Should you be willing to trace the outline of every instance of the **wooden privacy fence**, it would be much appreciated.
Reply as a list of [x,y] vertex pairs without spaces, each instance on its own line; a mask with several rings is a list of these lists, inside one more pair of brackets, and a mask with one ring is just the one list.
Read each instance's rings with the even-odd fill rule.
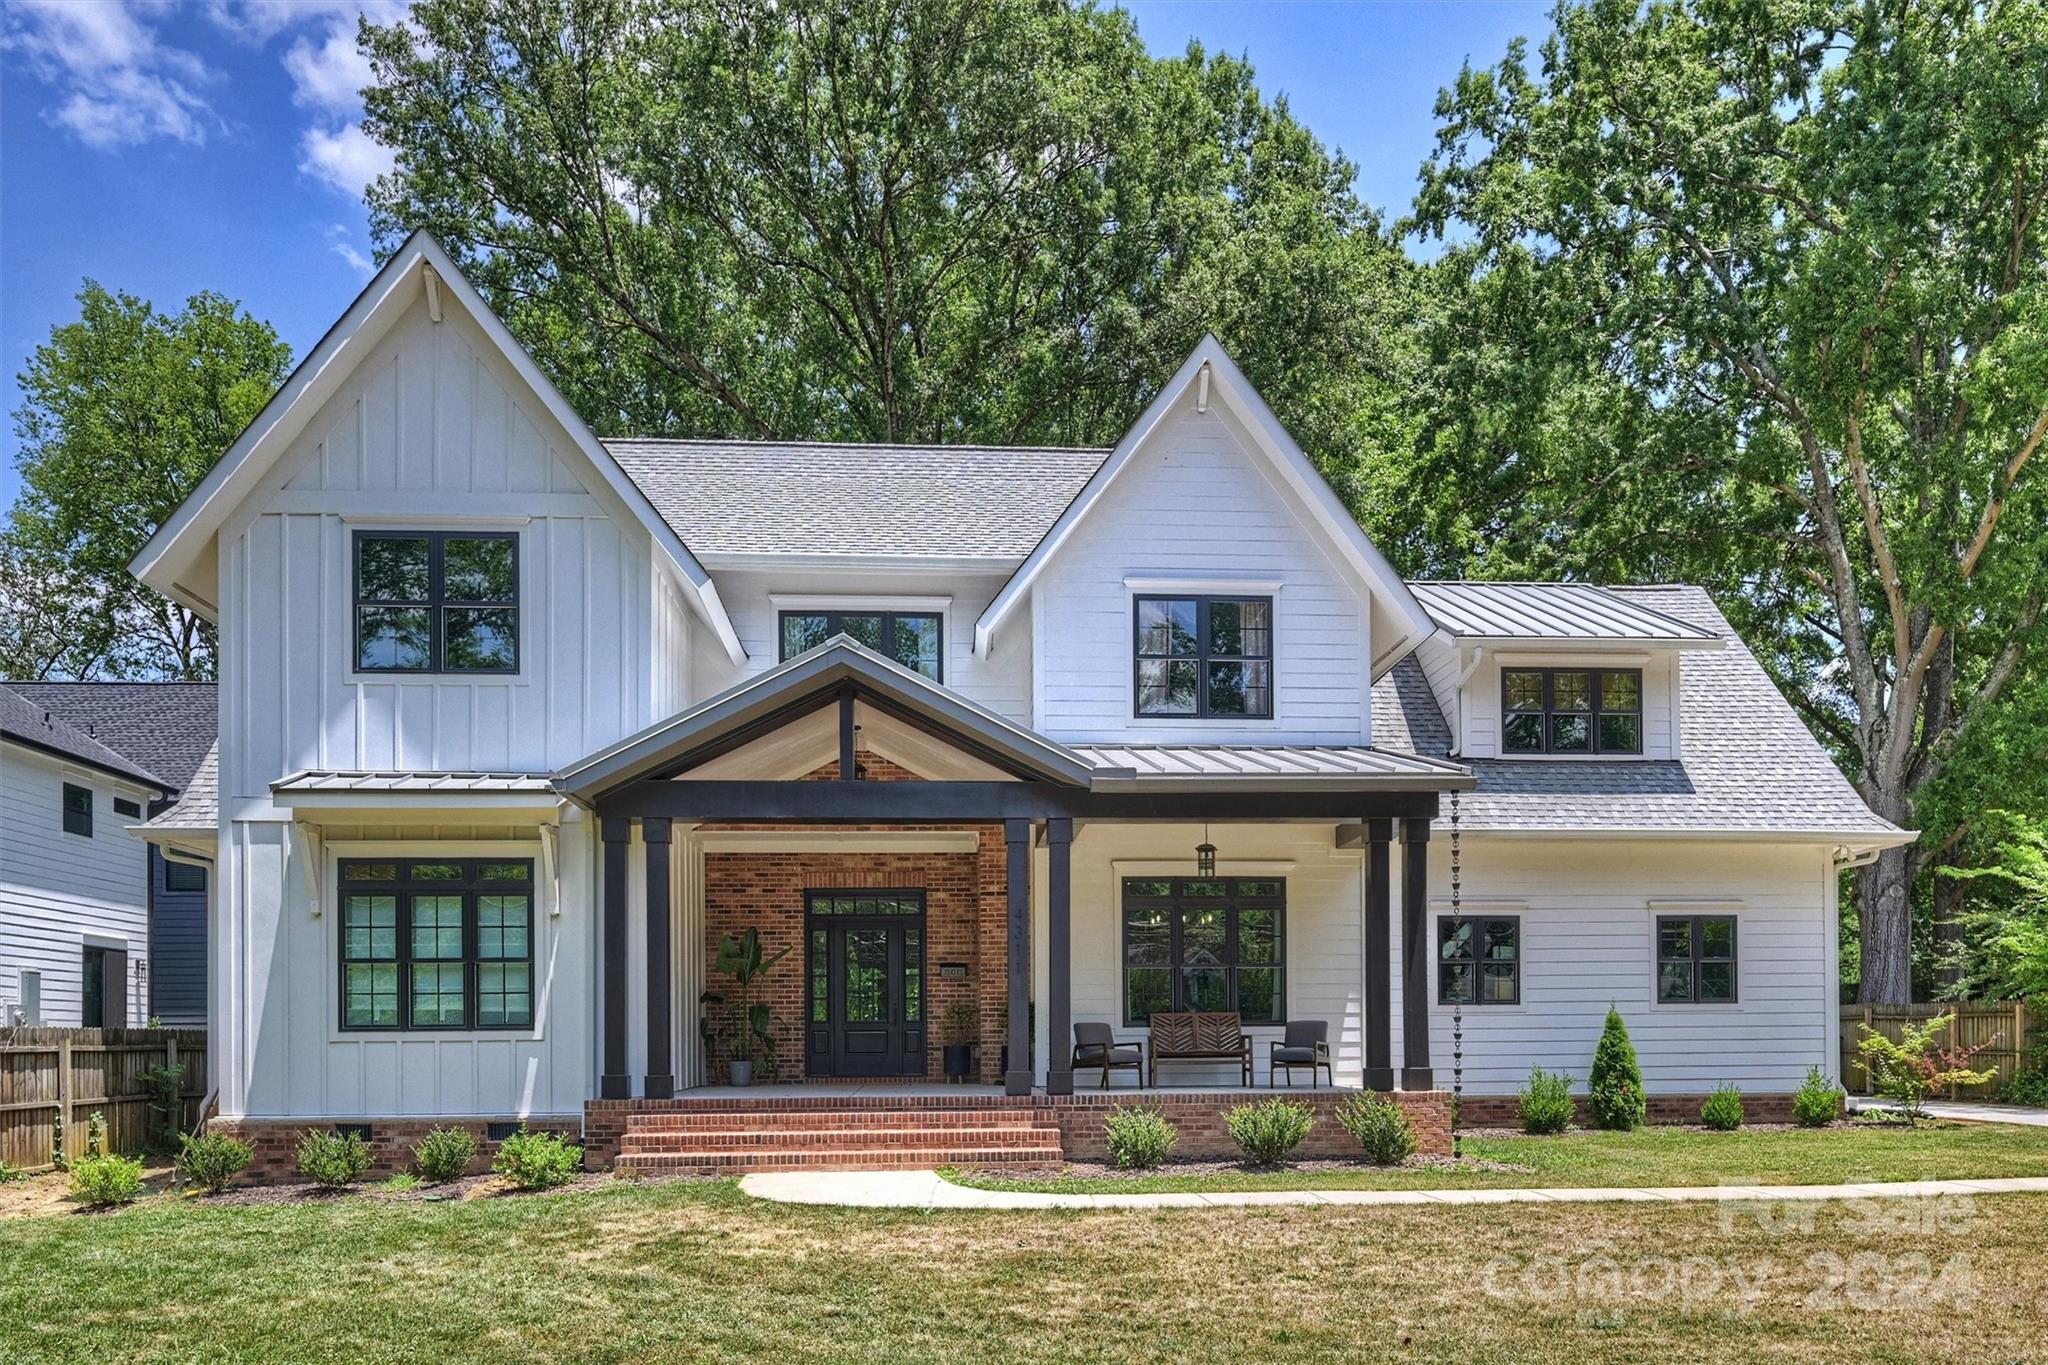
[[142,1074],[154,1067],[181,1065],[179,1128],[189,1131],[201,1119],[200,1109],[208,1089],[204,1029],[107,1029],[31,1027],[0,1029],[0,1162],[20,1169],[47,1169],[54,1160],[59,1122],[64,1125],[64,1151],[75,1156],[85,1152],[91,1115],[104,1114],[107,1151],[134,1156],[145,1149],[158,1122]]
[[1953,1014],[1956,1020],[1936,1041],[1942,1049],[1988,1044],[1967,1063],[1969,1070],[1996,1070],[1996,1077],[1985,1085],[1961,1088],[1960,1095],[1986,1099],[2012,1080],[2022,1064],[2030,1030],[2042,1022],[2023,1001],[2004,1002],[1948,1002],[1904,1005],[1844,1006],[1841,1014],[1842,1080],[1850,1092],[1873,1093],[1873,1082],[1857,1050],[1864,1024],[1896,1042],[1904,1027],[1943,1014]]

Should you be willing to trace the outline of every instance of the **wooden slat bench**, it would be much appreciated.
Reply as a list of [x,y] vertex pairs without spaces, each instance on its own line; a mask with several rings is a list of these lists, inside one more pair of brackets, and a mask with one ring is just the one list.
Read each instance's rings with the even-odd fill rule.
[[1248,1088],[1252,1082],[1251,1039],[1244,1033],[1238,1013],[1196,1012],[1192,1013],[1155,1013],[1150,1016],[1150,1084],[1157,1086],[1157,1068],[1161,1061],[1196,1060],[1236,1061],[1240,1067],[1242,1084]]

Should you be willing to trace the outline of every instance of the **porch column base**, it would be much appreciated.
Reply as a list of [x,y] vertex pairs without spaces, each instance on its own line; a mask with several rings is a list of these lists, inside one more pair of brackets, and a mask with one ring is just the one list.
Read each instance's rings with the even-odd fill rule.
[[1405,1091],[1427,1091],[1436,1089],[1433,1077],[1433,1068],[1423,1067],[1404,1067],[1401,1073],[1401,1089]]
[[628,1074],[606,1074],[601,1077],[600,1086],[600,1099],[627,1099],[632,1097],[632,1077]]
[[1029,1096],[1032,1092],[1032,1074],[1027,1071],[1010,1071],[1005,1073],[1005,1093],[1009,1096]]
[[673,1098],[675,1091],[675,1080],[673,1074],[667,1075],[649,1075],[644,1078],[643,1097],[651,1099],[664,1099]]
[[1046,1088],[1048,1095],[1070,1095],[1074,1093],[1074,1078],[1072,1070],[1052,1070],[1048,1072]]
[[1393,1068],[1389,1067],[1366,1067],[1363,1071],[1362,1081],[1364,1088],[1374,1091],[1389,1092],[1395,1088],[1395,1074]]

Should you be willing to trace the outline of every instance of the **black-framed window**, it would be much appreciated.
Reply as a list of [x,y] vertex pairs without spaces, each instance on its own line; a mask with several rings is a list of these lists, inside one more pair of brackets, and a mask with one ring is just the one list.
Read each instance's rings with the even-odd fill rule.
[[820,645],[840,633],[935,681],[942,681],[943,657],[943,618],[941,613],[880,611],[789,611],[779,613],[780,659],[787,660]]
[[97,947],[85,947],[82,951],[82,979],[81,1026],[88,1028],[104,1028],[109,982],[109,950]]
[[1153,1012],[1221,1011],[1238,1013],[1246,1024],[1280,1023],[1285,1020],[1285,880],[1276,878],[1215,878],[1127,877],[1122,882],[1124,1022],[1143,1025]]
[[1440,1004],[1489,1005],[1518,1005],[1520,977],[1519,916],[1470,915],[1461,917],[1444,916],[1438,919],[1438,999]]
[[1136,596],[1134,628],[1135,714],[1142,717],[1230,717],[1269,718],[1274,714],[1273,601],[1270,597],[1191,596]]
[[62,827],[65,832],[89,838],[93,836],[93,792],[90,788],[66,782],[62,786]]
[[165,890],[172,892],[204,892],[207,887],[207,870],[199,865],[165,859]]
[[1642,683],[1640,670],[1552,669],[1505,668],[1502,673],[1503,751],[1512,754],[1640,754],[1642,750]]
[[1657,993],[1658,1003],[1734,1003],[1737,999],[1737,923],[1732,915],[1660,915],[1656,917]]
[[535,922],[531,859],[398,859],[345,860],[340,867],[341,1027],[347,1030],[488,1029],[529,1027],[534,1019],[533,942]]
[[354,538],[354,643],[356,668],[362,672],[516,674],[519,663],[519,538],[515,532],[409,532],[357,531]]
[[139,802],[128,798],[115,797],[112,803],[115,815],[129,818],[136,818],[141,816],[141,806]]

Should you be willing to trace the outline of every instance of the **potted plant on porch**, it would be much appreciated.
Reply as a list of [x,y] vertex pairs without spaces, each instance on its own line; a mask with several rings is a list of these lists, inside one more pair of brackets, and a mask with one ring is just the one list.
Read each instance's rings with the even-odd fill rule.
[[970,1076],[972,1069],[972,1055],[978,1031],[978,1014],[971,1001],[957,1000],[948,1006],[942,1018],[943,1054],[944,1073],[949,1080],[963,1080]]
[[715,959],[716,969],[734,982],[732,1005],[724,1030],[713,1031],[708,1008],[727,1004],[725,994],[706,991],[699,1000],[708,1009],[700,1026],[708,1052],[721,1036],[730,1047],[729,1081],[734,1087],[751,1085],[757,1067],[764,1076],[772,1076],[775,1068],[775,1042],[771,1027],[770,1006],[752,999],[754,985],[791,950],[787,946],[770,955],[764,954],[757,929],[749,927],[738,937],[722,936]]

